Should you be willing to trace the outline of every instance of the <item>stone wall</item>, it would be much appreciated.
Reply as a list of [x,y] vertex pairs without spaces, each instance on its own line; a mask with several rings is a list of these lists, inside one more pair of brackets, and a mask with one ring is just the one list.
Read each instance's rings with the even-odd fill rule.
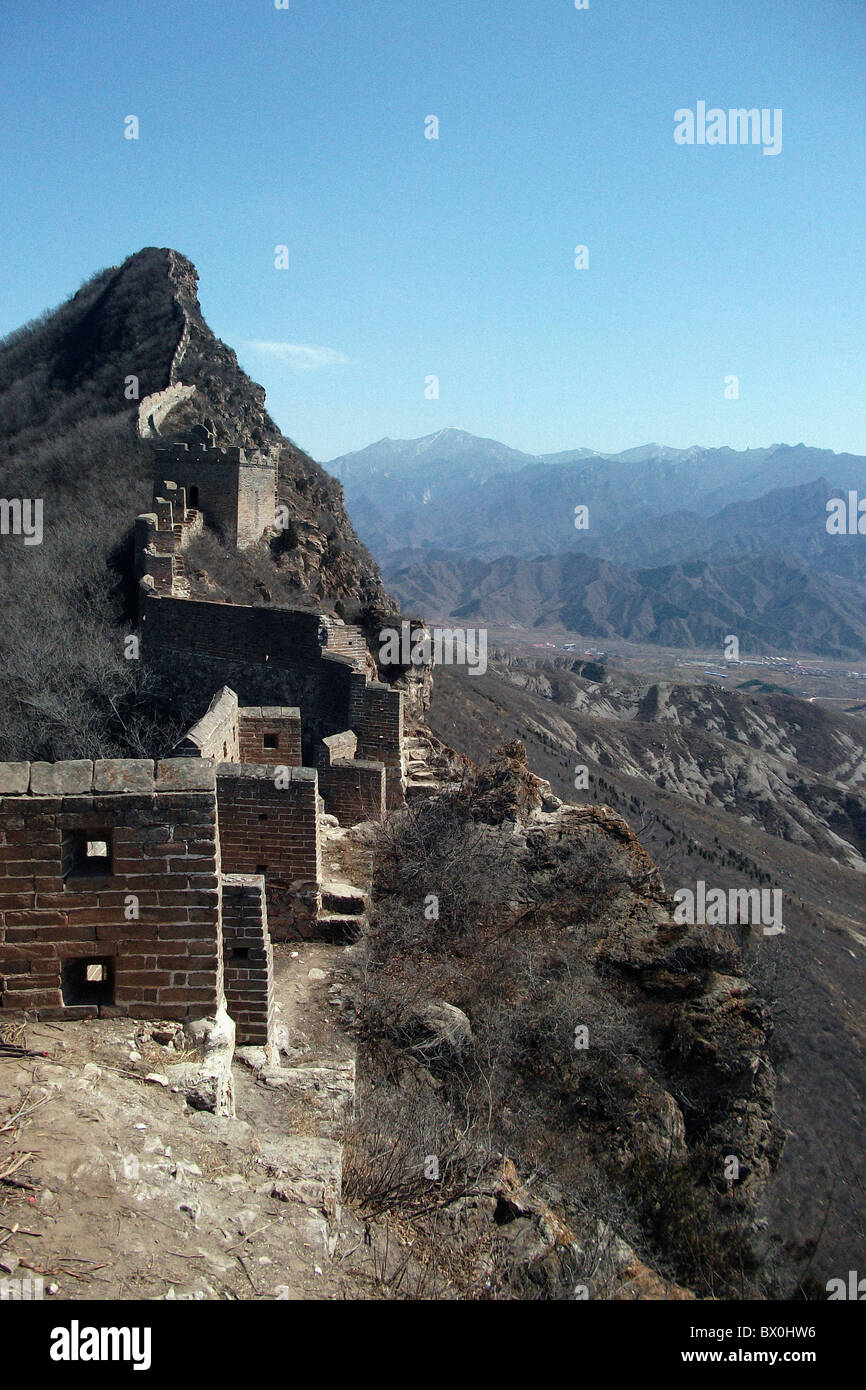
[[136,575],[147,591],[169,597],[180,593],[182,586],[180,576],[182,552],[193,538],[203,530],[203,518],[199,511],[189,509],[186,490],[172,482],[163,482],[154,486],[153,511],[136,516],[134,527],[134,557]]
[[254,543],[275,526],[277,471],[275,460],[268,459],[242,464],[238,470],[236,525],[236,544],[239,549]]
[[327,633],[326,643],[328,650],[334,654],[350,658],[357,669],[362,670],[371,663],[365,638],[361,629],[355,625],[346,623],[341,620],[333,618],[328,615],[323,615],[322,620]]
[[[196,386],[175,382],[163,390],[146,396],[140,401],[138,409],[138,431],[141,438],[150,439],[159,437],[161,424],[178,405],[196,394]],[[179,342],[175,357],[182,344]],[[186,337],[188,341],[188,331],[185,326]]]
[[351,826],[363,821],[380,819],[386,811],[386,770],[380,762],[363,760],[339,759],[331,762],[323,788],[328,810],[337,817],[342,826]]
[[260,875],[225,875],[222,881],[222,923],[226,1006],[236,1025],[236,1040],[239,1045],[269,1047],[274,1045],[275,1012],[272,944],[268,928],[265,883]]
[[220,919],[220,854],[213,764],[170,759],[156,764],[143,760],[72,761],[53,764],[0,764],[0,1010],[26,1011],[42,1019],[122,1015],[183,1020],[215,1014],[224,993]]
[[353,726],[358,734],[358,750],[361,760],[383,762],[386,769],[386,793],[388,806],[401,805],[404,798],[402,759],[403,719],[403,693],[384,684],[372,682],[365,687],[361,706]]
[[301,767],[287,768],[224,763],[217,767],[217,795],[223,870],[232,874],[262,874],[266,879],[268,924],[274,940],[311,936],[320,901],[321,858],[318,811],[318,784],[316,770]]
[[157,675],[165,692],[181,703],[203,705],[220,686],[227,685],[237,692],[241,706],[277,706],[297,708],[301,719],[303,761],[309,766],[313,764],[315,748],[321,738],[353,726],[349,715],[352,684],[358,684],[360,708],[367,679],[350,657],[331,654],[325,646],[329,632],[316,613],[176,598],[164,598],[144,595],[141,608],[142,659]]

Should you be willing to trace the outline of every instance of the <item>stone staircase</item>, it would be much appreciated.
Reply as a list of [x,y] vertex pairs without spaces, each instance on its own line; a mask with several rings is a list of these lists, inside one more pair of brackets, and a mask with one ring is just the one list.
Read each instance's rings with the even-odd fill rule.
[[341,827],[334,816],[323,813],[320,817],[322,863],[321,904],[317,917],[317,939],[334,943],[349,943],[356,940],[367,923],[370,900],[369,887],[372,870],[372,858],[370,850],[354,827]]
[[173,530],[175,541],[172,565],[172,596],[180,598],[191,598],[192,590],[182,552],[190,537],[202,529],[203,520],[196,508],[187,508],[183,521],[174,523]]
[[432,742],[426,737],[419,735],[408,735],[402,741],[403,773],[407,800],[417,797],[432,795],[442,788],[435,772],[430,766],[430,759],[433,752]]

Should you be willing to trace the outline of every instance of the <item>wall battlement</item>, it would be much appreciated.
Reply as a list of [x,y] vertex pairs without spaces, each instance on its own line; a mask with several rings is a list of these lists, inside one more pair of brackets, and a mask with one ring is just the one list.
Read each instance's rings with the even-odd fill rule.
[[139,431],[159,440],[152,510],[135,518],[135,569],[139,579],[141,654],[170,698],[207,707],[167,760],[119,759],[0,764],[0,1009],[46,1019],[118,1015],[185,1020],[216,1014],[227,997],[242,1042],[271,1046],[273,1030],[272,940],[315,936],[317,920],[324,924],[321,833],[325,809],[345,826],[382,815],[386,806],[403,803],[403,693],[378,680],[362,629],[325,613],[191,599],[182,552],[207,523],[238,549],[254,543],[274,527],[279,448],[248,457],[240,446],[218,448],[212,431],[202,424],[169,439],[159,436],[159,424],[193,390],[174,380],[168,389],[149,398]]

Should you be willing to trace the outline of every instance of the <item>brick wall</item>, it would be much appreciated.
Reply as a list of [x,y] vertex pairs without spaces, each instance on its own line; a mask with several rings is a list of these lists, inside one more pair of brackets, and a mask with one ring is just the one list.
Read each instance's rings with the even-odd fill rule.
[[367,664],[368,649],[362,630],[356,626],[325,615],[323,619],[327,632],[327,650],[336,655],[348,657],[359,670],[364,670]]
[[317,762],[320,789],[328,812],[336,816],[342,826],[350,826],[366,820],[377,819],[384,814],[386,802],[386,769],[381,761],[355,759],[358,741],[356,734],[351,729],[324,739],[317,750]]
[[239,762],[247,764],[278,764],[292,767],[302,765],[301,715],[299,708],[274,706],[256,707],[245,706],[239,709]]
[[41,1018],[128,1015],[132,1017],[187,1019],[214,1014],[224,993],[220,924],[220,858],[213,765],[172,759],[156,764],[143,760],[74,761],[54,764],[0,764],[0,1010],[26,1010]]
[[268,925],[274,940],[310,935],[318,907],[321,870],[318,812],[318,783],[315,769],[287,766],[279,779],[277,766],[249,766],[227,763],[217,767],[217,795],[223,870],[231,874],[262,874],[266,877]]
[[228,545],[242,548],[257,541],[267,529],[274,526],[276,498],[276,458],[270,455],[254,455],[248,458],[243,449],[234,446],[222,448],[212,447],[203,439],[190,438],[189,442],[175,441],[163,443],[158,450],[161,476],[174,482],[186,491],[188,505],[201,511],[209,524],[222,533]]
[[201,708],[223,684],[236,691],[242,707],[275,706],[296,708],[300,711],[304,761],[312,766],[315,746],[321,737],[351,726],[349,711],[351,681],[365,683],[363,673],[357,673],[350,658],[324,653],[321,640],[327,633],[316,613],[153,596],[143,593],[141,609],[142,660],[155,672],[166,694],[182,706]]
[[403,734],[403,693],[381,683],[371,683],[363,690],[363,703],[354,726],[358,734],[358,752],[362,760],[382,761],[386,768],[387,802],[389,806],[402,804],[403,799],[401,746]]
[[382,762],[348,759],[337,759],[332,762],[323,781],[323,793],[328,811],[336,816],[342,826],[351,826],[363,821],[378,819],[383,816],[386,808],[386,770]]
[[265,885],[262,876],[225,874],[223,878],[222,917],[225,993],[228,1010],[236,1024],[236,1040],[239,1045],[268,1047],[273,1044],[275,1016],[272,943],[268,929]]
[[238,474],[236,542],[239,549],[258,542],[264,532],[275,525],[276,495],[276,465],[261,463],[241,464]]

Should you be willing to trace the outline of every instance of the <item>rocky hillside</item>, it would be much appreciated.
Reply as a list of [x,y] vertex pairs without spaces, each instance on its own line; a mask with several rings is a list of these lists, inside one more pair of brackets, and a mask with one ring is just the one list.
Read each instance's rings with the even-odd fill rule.
[[[417,1260],[434,1248],[463,1251],[490,1297],[569,1297],[581,1283],[593,1298],[619,1296],[599,1256],[615,1235],[669,1284],[660,1296],[764,1297],[796,1286],[796,1269],[764,1258],[755,1209],[782,1150],[783,1135],[774,1118],[775,1074],[770,1058],[771,1021],[759,991],[743,977],[742,954],[729,934],[707,926],[677,927],[660,874],[624,819],[607,807],[566,805],[528,768],[524,746],[516,741],[450,791],[412,805],[409,814],[383,826],[377,837],[376,907],[370,929],[357,948],[353,996],[363,1048],[362,1103],[366,1113],[349,1155],[348,1193],[361,1209],[406,1223]],[[508,1238],[497,1262],[480,1242],[471,1218],[479,1184],[505,1154],[535,1194],[500,1194],[498,1220]],[[725,1161],[737,1159],[737,1178],[726,1182]],[[431,1154],[437,1158],[436,1184],[426,1180]]]
[[520,661],[501,666],[509,681],[568,709],[568,726],[588,763],[659,786],[696,804],[726,811],[774,836],[832,857],[861,873],[866,873],[866,725],[863,720],[784,694],[748,694],[715,686],[634,680],[612,672],[599,682],[571,672]]
[[[672,891],[679,887],[770,888],[782,891],[784,935],[757,940],[751,967],[772,995],[776,1033],[772,1049],[779,1075],[777,1110],[789,1136],[781,1162],[767,1193],[764,1212],[774,1241],[803,1250],[803,1263],[825,1279],[857,1259],[866,1225],[866,1201],[858,1177],[858,1154],[866,1142],[866,1048],[862,1004],[866,980],[866,935],[863,925],[864,721],[783,695],[759,695],[634,678],[590,664],[509,659],[494,661],[483,678],[450,668],[437,670],[430,716],[433,729],[480,762],[508,738],[524,739],[531,767],[568,801],[605,802],[628,818]],[[587,767],[585,790],[574,789],[577,767]]]
[[175,732],[154,717],[157,692],[148,691],[123,655],[122,638],[136,616],[130,536],[135,515],[148,507],[156,465],[152,442],[139,436],[139,415],[147,398],[177,386],[177,404],[160,419],[163,432],[208,419],[223,440],[250,447],[279,447],[279,499],[288,506],[292,524],[272,547],[264,542],[238,566],[215,540],[198,558],[200,570],[230,577],[235,601],[316,605],[375,627],[382,613],[395,611],[376,567],[348,521],[340,485],[278,430],[265,409],[264,392],[239,369],[235,353],[212,334],[201,313],[194,265],[175,251],[148,247],[119,266],[99,273],[65,304],[9,336],[0,346],[0,496],[43,500],[43,543],[28,546],[20,535],[0,537],[0,699],[5,715],[0,733],[0,758],[92,757],[124,752],[159,752]]

